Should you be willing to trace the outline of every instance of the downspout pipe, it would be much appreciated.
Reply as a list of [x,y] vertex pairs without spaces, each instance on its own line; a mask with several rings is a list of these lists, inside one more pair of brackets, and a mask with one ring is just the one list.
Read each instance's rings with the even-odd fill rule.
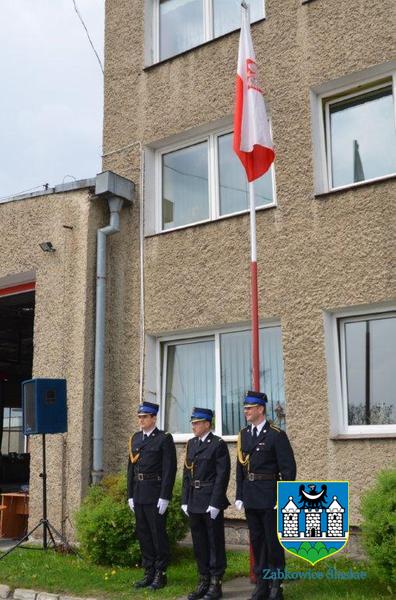
[[[94,385],[93,418],[93,447],[92,470],[92,483],[99,484],[103,476],[103,457],[104,437],[103,416],[104,412],[105,354],[106,291],[106,260],[107,238],[120,231],[120,211],[125,201],[132,201],[134,190],[134,183],[110,172],[106,172],[98,175],[96,179],[96,197],[103,197],[107,199],[110,215],[110,220],[108,225],[97,230],[97,255],[96,278],[96,312],[95,335],[95,362]],[[121,191],[122,195],[118,195]]]

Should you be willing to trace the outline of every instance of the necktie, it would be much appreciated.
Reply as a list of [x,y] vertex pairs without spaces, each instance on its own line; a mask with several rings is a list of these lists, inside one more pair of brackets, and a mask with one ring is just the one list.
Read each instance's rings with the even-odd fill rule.
[[252,437],[253,439],[253,443],[254,445],[257,441],[258,435],[257,427],[255,425],[253,428],[253,433]]
[[201,438],[199,441],[199,447],[201,447],[203,443],[203,441]]
[[145,441],[148,437],[149,436],[145,433],[144,432],[143,440]]

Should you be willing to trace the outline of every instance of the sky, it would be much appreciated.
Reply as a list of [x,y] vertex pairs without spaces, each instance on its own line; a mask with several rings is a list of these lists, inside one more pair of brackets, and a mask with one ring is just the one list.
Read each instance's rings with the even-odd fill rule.
[[[43,184],[54,185],[95,176],[101,169],[103,105],[103,75],[96,57],[90,45],[85,31],[75,11],[73,0],[0,0],[0,79],[1,83],[0,104],[0,199],[29,190],[38,191]],[[103,63],[104,0],[76,0],[77,7],[83,18],[95,47]]]

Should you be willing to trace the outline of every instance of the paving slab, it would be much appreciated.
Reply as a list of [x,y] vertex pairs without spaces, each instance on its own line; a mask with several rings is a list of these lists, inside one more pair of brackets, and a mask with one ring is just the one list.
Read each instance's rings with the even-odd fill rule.
[[[250,582],[249,578],[243,577],[239,577],[226,582],[222,585],[223,591],[223,598],[226,600],[244,600],[248,598],[252,595],[254,589],[254,585]],[[192,588],[186,592],[186,595],[179,598],[176,600],[186,600],[187,596],[191,592],[193,588]]]
[[5,585],[0,585],[0,599],[5,599],[9,598],[11,590],[11,589],[9,586]]
[[37,592],[33,590],[25,589],[16,589],[14,592],[14,597],[13,595],[14,600],[36,600]]

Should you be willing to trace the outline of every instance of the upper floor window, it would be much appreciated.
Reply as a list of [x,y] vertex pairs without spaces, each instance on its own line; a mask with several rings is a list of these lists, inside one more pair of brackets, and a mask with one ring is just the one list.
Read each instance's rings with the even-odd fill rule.
[[[238,29],[240,25],[240,0],[155,0],[154,9],[155,31],[157,32],[155,43],[154,62],[165,59],[183,52],[228,32]],[[265,17],[264,0],[249,0],[251,23]]]
[[363,181],[375,179],[396,173],[396,137],[393,93],[391,83],[370,88],[362,93],[349,94],[330,100],[326,104],[326,128],[328,171],[329,182],[332,189]]
[[[232,147],[232,131],[211,134],[189,145],[158,151],[156,164],[157,184],[157,210],[158,216],[157,231],[173,229],[246,211],[249,205],[248,185],[244,170]],[[274,206],[274,187],[273,166],[267,173],[255,182],[256,207]]]
[[396,105],[395,101],[396,79],[396,60],[373,67],[362,72],[351,73],[333,81],[326,81],[311,89],[312,126],[314,159],[315,193],[319,194],[358,185],[362,183],[380,180],[396,174]]

